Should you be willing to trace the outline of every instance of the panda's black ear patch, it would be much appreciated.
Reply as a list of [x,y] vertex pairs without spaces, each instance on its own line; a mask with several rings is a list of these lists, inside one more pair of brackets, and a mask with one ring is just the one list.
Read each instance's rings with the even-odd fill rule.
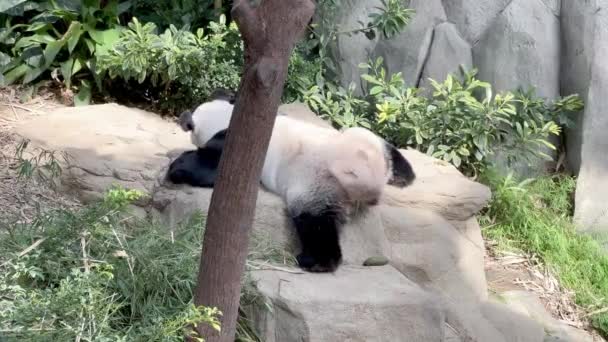
[[388,182],[389,185],[397,186],[402,188],[409,185],[414,181],[416,177],[412,167],[408,160],[402,155],[397,148],[389,143],[385,144],[388,154],[391,161],[390,163],[392,176]]
[[186,132],[191,131],[194,129],[194,124],[192,118],[192,112],[188,111],[185,111],[180,114],[179,119],[178,121],[181,128]]

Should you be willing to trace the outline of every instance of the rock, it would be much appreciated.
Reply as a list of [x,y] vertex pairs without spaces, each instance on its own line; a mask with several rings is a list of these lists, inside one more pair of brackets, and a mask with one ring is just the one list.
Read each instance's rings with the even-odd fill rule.
[[256,325],[267,342],[282,341],[393,341],[403,339],[410,341],[444,341],[444,316],[437,300],[389,266],[369,268],[365,267],[342,267],[334,274],[294,274],[277,271],[253,271],[252,276],[257,283],[258,290],[271,303],[272,313],[266,311],[256,315]]
[[[396,341],[534,341],[520,339],[521,332],[512,331],[514,325],[526,327],[528,323],[486,307],[488,297],[483,262],[484,249],[479,227],[474,216],[489,200],[489,189],[466,178],[452,166],[415,151],[403,150],[419,177],[413,186],[400,190],[388,186],[380,203],[352,218],[342,229],[341,241],[344,263],[335,274],[314,274],[288,268],[252,271],[259,293],[273,308],[273,312],[263,311],[264,305],[254,305],[249,309],[264,341]],[[145,191],[148,195],[145,201],[137,203],[137,216],[151,215],[171,227],[181,222],[197,211],[207,212],[212,190],[173,185],[167,182],[165,175],[169,162],[183,150],[192,148],[187,135],[175,123],[162,120],[153,114],[112,104],[64,109],[34,119],[18,127],[17,131],[41,147],[67,151],[72,155],[61,179],[65,188],[83,197],[98,198],[107,187],[115,183]],[[260,188],[253,225],[253,243],[263,243],[265,247],[295,253],[298,249],[293,227],[285,214],[285,205],[279,197]],[[299,103],[280,107],[286,114],[321,125],[328,125]],[[360,266],[374,256],[382,256],[389,265],[370,267]]]
[[513,0],[499,16],[494,20],[481,39],[473,48],[473,57],[475,65],[479,68],[479,78],[492,84],[495,92],[513,90],[519,87],[535,87],[538,95],[547,98],[553,98],[559,95],[559,70],[560,38],[559,21],[541,0]]
[[[381,39],[378,43],[374,52],[375,57],[383,57],[388,75],[401,72],[406,84],[412,86],[417,86],[420,82],[424,66],[429,54],[433,39],[434,26],[447,20],[440,0],[411,0],[409,7],[414,9],[416,12],[410,23],[396,36],[390,39]],[[357,62],[367,62],[361,60]]]
[[455,24],[465,39],[471,44],[475,44],[486,30],[494,18],[509,4],[510,0],[442,0],[443,5],[449,21]]
[[403,189],[391,187],[386,188],[383,201],[391,205],[424,208],[437,212],[447,219],[462,221],[469,219],[485,206],[489,200],[491,195],[489,188],[479,183],[472,181],[461,174],[451,164],[440,161],[427,155],[414,150],[400,150],[412,165],[417,177],[412,185]]
[[551,316],[537,296],[532,292],[516,290],[517,291],[509,291],[501,293],[500,296],[505,304],[510,308],[523,315],[530,317],[543,326],[546,333],[545,342],[550,341],[560,342],[561,341],[565,342],[570,341],[575,342],[594,342],[593,337],[584,331],[575,329],[566,324],[559,321]]
[[579,93],[585,101],[585,108],[575,128],[568,133],[568,151],[571,168],[578,172],[578,176],[575,200],[575,222],[580,230],[604,233],[608,231],[608,176],[606,172],[608,168],[608,140],[605,133],[608,128],[608,116],[605,109],[608,105],[608,99],[605,95],[608,91],[608,72],[605,65],[608,55],[608,14],[605,10],[606,2],[598,0],[582,2],[562,2],[562,28],[564,33],[563,64],[562,70],[564,74],[562,87],[567,93],[574,92]]
[[[521,87],[525,90],[534,87],[538,96],[549,99],[553,99],[559,95],[560,35],[559,20],[542,0],[513,0],[498,16],[491,24],[480,40],[473,48],[473,58],[475,66],[479,69],[479,78],[492,84],[495,93],[514,90]],[[549,165],[546,161],[538,159],[530,165],[524,162],[510,166],[506,164],[505,156],[497,152],[493,159],[505,174],[512,170],[521,176],[534,176],[543,173]],[[555,158],[555,152],[546,147],[543,152]]]
[[[353,81],[360,91],[360,76],[361,74],[359,64],[368,60],[374,50],[379,38],[378,35],[371,38],[360,32],[348,35],[344,34],[338,35],[334,43],[330,44],[330,52],[337,67],[337,76],[341,84],[346,87]],[[361,28],[361,22],[366,24],[370,21],[369,14],[378,12],[377,7],[383,8],[381,0],[342,0],[335,18],[332,19],[337,23],[339,31],[351,31]]]
[[363,266],[383,266],[388,264],[389,262],[388,258],[387,258],[383,256],[373,256],[363,261]]
[[[409,278],[420,284],[434,288],[451,297],[460,298],[461,302],[475,302],[487,299],[487,288],[485,276],[483,269],[483,251],[479,249],[463,236],[447,221],[433,211],[415,208],[403,207],[381,206],[382,225],[392,253],[388,255],[391,264]],[[345,244],[344,249],[350,249]]]
[[461,65],[467,70],[472,69],[473,64],[471,48],[469,44],[462,38],[454,25],[448,22],[439,24],[435,28],[432,43],[427,61],[424,67],[420,86],[425,88],[428,94],[432,94],[432,87],[428,79],[430,78],[436,81],[441,82],[446,79],[448,73],[458,77]]
[[66,107],[60,108],[46,115],[39,116],[16,127],[16,133],[31,140],[34,144],[49,149],[65,151],[69,154],[69,160],[63,171],[62,182],[83,201],[98,199],[107,188],[117,185],[150,193],[151,188],[161,169],[169,162],[168,153],[190,145],[188,137],[177,125],[162,119],[156,114],[115,104],[105,104],[83,107]]
[[488,321],[505,337],[503,341],[514,342],[541,342],[544,340],[545,334],[543,326],[525,316],[515,312],[498,303],[489,302],[482,305],[482,312]]
[[331,124],[317,116],[315,113],[310,110],[306,104],[298,102],[288,104],[284,104],[280,106],[279,111],[290,117],[291,117],[323,127],[329,128],[333,128]]

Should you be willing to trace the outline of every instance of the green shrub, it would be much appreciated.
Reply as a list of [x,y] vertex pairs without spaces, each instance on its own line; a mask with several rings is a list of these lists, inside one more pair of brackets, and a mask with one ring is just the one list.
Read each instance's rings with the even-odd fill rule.
[[[6,21],[6,26],[0,34],[0,43],[4,44],[5,51],[0,56],[0,70],[3,84],[11,84],[20,81],[24,84],[29,84],[48,74],[55,79],[61,79],[68,89],[74,83],[79,84],[80,92],[75,99],[75,104],[89,103],[92,85],[90,81],[94,79],[98,81],[94,56],[110,47],[117,40],[120,28],[117,16],[128,8],[128,2],[92,0],[88,1],[67,0],[59,2],[53,1],[29,1],[21,2],[23,18],[14,19],[27,19],[25,23],[10,25],[10,19]],[[15,12],[16,6],[9,9]],[[5,49],[10,45],[10,50]]]
[[159,93],[151,95],[159,101],[162,109],[171,109],[177,107],[188,107],[205,100],[217,86],[235,90],[240,80],[242,45],[236,25],[227,26],[223,15],[218,23],[211,22],[207,31],[199,28],[195,34],[186,29],[178,29],[172,25],[160,35],[156,33],[156,25],[152,23],[141,24],[135,17],[128,25],[129,29],[124,31],[113,48],[99,56],[99,69],[113,79],[120,79],[127,82],[133,80],[140,84],[148,84]]
[[[0,224],[0,329],[3,341],[47,340],[52,341],[182,341],[187,326],[196,323],[207,323],[217,327],[219,313],[216,309],[193,306],[192,299],[199,262],[205,220],[200,214],[171,231],[166,227],[130,217],[125,210],[129,203],[141,196],[140,192],[115,188],[107,193],[103,201],[91,204],[77,210],[57,210],[38,217],[32,223]],[[276,260],[286,256],[267,242],[257,242],[262,248],[254,246],[250,258],[269,260],[276,255]],[[258,341],[242,315],[238,323],[237,341]],[[257,299],[250,291],[251,285],[245,282],[242,303],[254,303]]]
[[[237,89],[240,82],[243,48],[241,37],[235,23],[227,25],[223,14],[217,23],[211,22],[207,30],[199,29],[194,34],[186,28],[178,29],[172,25],[160,35],[156,33],[156,25],[152,23],[141,24],[135,17],[128,25],[129,29],[124,31],[114,47],[99,57],[98,68],[115,82],[122,82],[133,88],[142,87],[149,89],[151,94],[146,94],[159,103],[161,110],[177,112],[186,108],[191,108],[206,100],[215,88]],[[291,57],[284,94],[284,98],[291,100],[297,99],[299,89],[310,86],[317,67],[314,60],[311,62],[299,53],[294,53]],[[128,82],[138,82],[134,86]]]
[[[188,26],[197,28],[206,26],[221,14],[213,9],[214,0],[175,0],[167,1],[145,0],[135,0],[133,3],[132,14],[145,22],[152,22],[162,29],[169,28],[170,25],[175,25],[179,27]],[[219,12],[226,12],[230,10],[224,8]]]
[[576,181],[573,177],[561,175],[550,176],[519,182],[512,177],[502,178],[486,171],[481,181],[490,185],[493,193],[492,200],[480,220],[484,237],[498,242],[498,249],[518,249],[540,257],[545,265],[555,272],[562,286],[575,291],[575,301],[589,313],[590,321],[604,336],[608,336],[608,313],[603,310],[608,304],[608,258],[602,246],[590,235],[580,234],[576,231],[572,222],[572,196],[576,186]]
[[354,85],[347,89],[329,85],[312,87],[302,95],[311,108],[331,120],[339,127],[361,126],[370,128],[398,146],[410,146],[451,163],[469,175],[480,174],[491,162],[490,156],[499,151],[505,155],[508,163],[519,161],[530,161],[539,157],[549,158],[543,151],[543,147],[555,148],[549,141],[549,136],[560,134],[560,125],[567,125],[571,122],[570,116],[582,108],[582,102],[577,95],[567,96],[548,103],[536,97],[533,92],[507,92],[493,96],[490,85],[475,78],[476,71],[464,72],[462,81],[450,74],[442,84],[431,79],[432,93],[430,97],[421,96],[419,88],[406,87],[400,73],[388,76],[382,65],[383,61],[380,57],[373,63],[360,65],[368,72],[361,77],[370,86],[365,91],[365,97],[354,96]]

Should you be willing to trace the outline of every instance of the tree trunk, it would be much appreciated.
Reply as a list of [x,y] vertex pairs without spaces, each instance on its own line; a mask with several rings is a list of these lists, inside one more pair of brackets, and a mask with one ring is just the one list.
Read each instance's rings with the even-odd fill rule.
[[259,6],[253,7],[248,0],[235,0],[231,13],[239,28],[244,42],[244,70],[218,171],[218,176],[211,199],[207,220],[196,290],[194,298],[195,304],[219,308],[222,312],[220,334],[205,324],[197,326],[197,331],[210,342],[218,341],[229,342],[234,341],[241,286],[241,279],[248,251],[249,235],[254,216],[261,173],[286,77],[289,58],[297,41],[314,13],[315,3],[311,0],[262,0]]
[[222,0],[214,0],[214,9],[218,10],[221,9],[222,5]]

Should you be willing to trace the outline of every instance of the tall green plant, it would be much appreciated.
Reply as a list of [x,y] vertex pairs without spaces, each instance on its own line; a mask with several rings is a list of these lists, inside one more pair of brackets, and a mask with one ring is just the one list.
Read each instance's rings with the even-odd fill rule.
[[571,121],[571,116],[582,109],[583,103],[577,95],[572,95],[550,102],[536,97],[532,91],[507,92],[494,95],[490,85],[475,78],[476,70],[468,71],[462,70],[462,79],[449,74],[443,83],[431,80],[432,93],[430,97],[421,96],[420,89],[406,86],[400,73],[389,75],[384,70],[382,57],[372,62],[359,65],[366,72],[362,76],[369,86],[362,98],[353,95],[354,85],[347,90],[336,86],[312,87],[302,95],[311,108],[340,127],[360,126],[369,127],[398,146],[412,146],[428,154],[451,163],[469,175],[477,175],[492,163],[491,156],[498,152],[505,155],[508,163],[519,161],[529,162],[538,158],[550,158],[542,149],[555,149],[548,139],[552,135],[560,135],[560,125],[568,125]]
[[[81,89],[75,99],[75,104],[86,104],[90,99],[92,85],[88,80],[95,79],[100,87],[100,80],[97,76],[95,54],[108,50],[119,37],[119,26],[118,15],[127,10],[130,3],[126,2],[93,0],[85,1],[70,0],[60,1],[49,0],[41,2],[26,1],[19,5],[31,4],[30,12],[39,13],[29,18],[26,23],[9,26],[4,29],[4,37],[0,37],[0,41],[10,39],[14,42],[9,52],[1,55],[0,70],[3,76],[3,84],[11,84],[21,81],[24,85],[34,82],[48,71],[54,79],[62,80],[66,87],[71,87],[75,82]],[[10,61],[5,61],[8,54]]]

